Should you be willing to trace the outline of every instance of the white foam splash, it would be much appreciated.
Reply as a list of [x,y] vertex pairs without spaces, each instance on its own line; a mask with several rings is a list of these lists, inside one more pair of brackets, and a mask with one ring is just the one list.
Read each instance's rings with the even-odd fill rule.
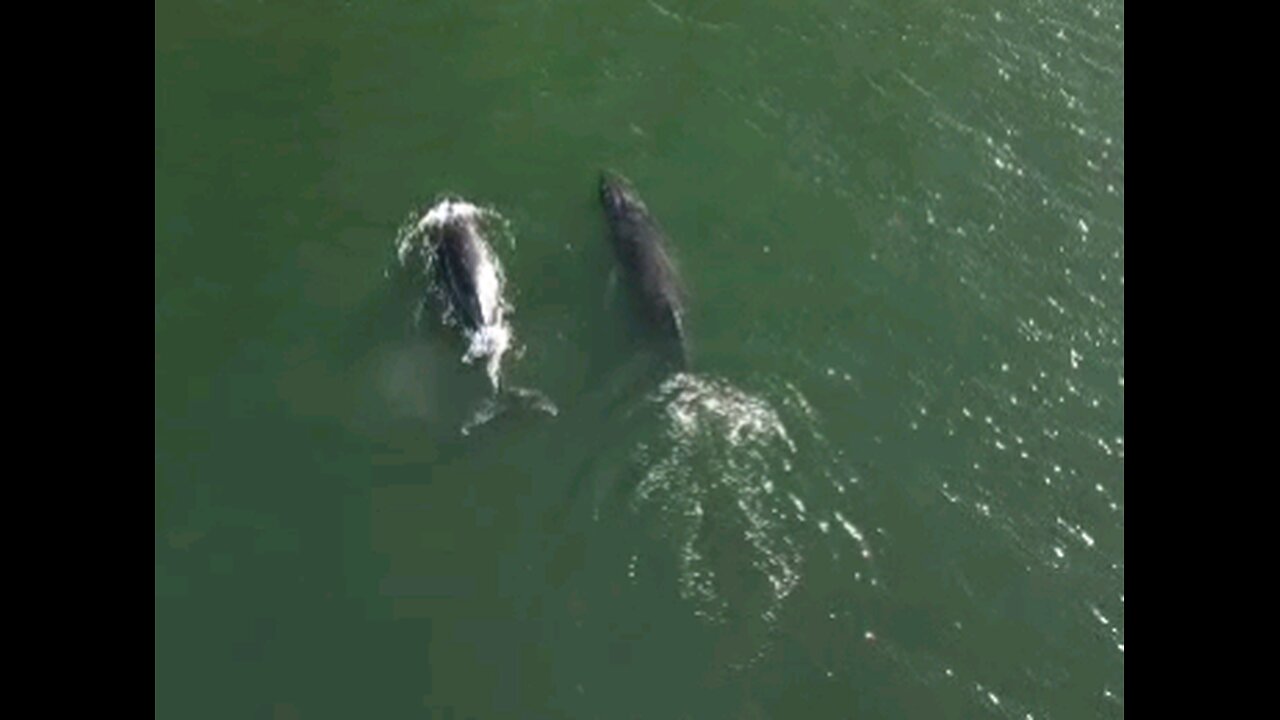
[[494,323],[485,325],[469,333],[469,345],[462,359],[464,363],[471,364],[480,359],[485,360],[486,373],[494,389],[498,389],[501,384],[501,361],[511,344],[512,332],[502,315],[498,314]]
[[430,228],[437,228],[451,221],[461,219],[482,219],[493,214],[494,211],[479,207],[469,202],[459,199],[444,199],[428,210],[418,224],[419,229],[424,231]]

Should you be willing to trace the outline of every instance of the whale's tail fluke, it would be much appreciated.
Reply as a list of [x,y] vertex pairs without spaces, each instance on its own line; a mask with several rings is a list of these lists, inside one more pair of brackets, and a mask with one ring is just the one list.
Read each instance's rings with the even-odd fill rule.
[[559,415],[559,410],[555,403],[544,393],[536,389],[513,386],[506,386],[489,397],[484,399],[461,428],[462,435],[471,435],[476,429],[489,423],[500,417],[515,413],[537,413],[555,417]]

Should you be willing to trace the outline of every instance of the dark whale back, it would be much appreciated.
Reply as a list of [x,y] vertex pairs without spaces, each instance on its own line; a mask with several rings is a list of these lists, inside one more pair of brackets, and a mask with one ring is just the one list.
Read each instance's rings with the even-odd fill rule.
[[477,236],[477,230],[469,219],[452,219],[441,228],[436,248],[437,256],[446,290],[461,322],[470,330],[476,330],[494,320],[485,317],[476,280],[481,273],[491,271],[486,266],[489,262],[480,244],[482,240]]
[[601,186],[602,201],[610,228],[616,254],[639,305],[646,325],[663,341],[681,365],[687,365],[687,346],[683,321],[685,295],[676,266],[670,254],[667,236],[629,182],[620,175],[606,171],[603,175]]

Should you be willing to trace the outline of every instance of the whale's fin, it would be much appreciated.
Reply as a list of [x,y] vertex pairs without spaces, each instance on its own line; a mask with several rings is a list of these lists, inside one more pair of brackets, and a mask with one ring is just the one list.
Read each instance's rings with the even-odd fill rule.
[[688,369],[689,363],[689,354],[688,341],[682,312],[675,308],[668,308],[671,334],[670,340],[675,345],[672,349],[675,357],[682,369]]
[[619,283],[619,270],[615,267],[610,270],[607,279],[604,300],[604,305],[606,309],[613,304],[615,298],[617,293],[617,287]]

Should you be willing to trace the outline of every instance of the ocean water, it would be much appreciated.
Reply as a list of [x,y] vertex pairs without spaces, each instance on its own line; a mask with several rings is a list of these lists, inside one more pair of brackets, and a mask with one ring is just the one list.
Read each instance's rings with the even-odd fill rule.
[[[1124,8],[1117,2],[719,2],[635,1],[264,3],[237,0],[156,5],[155,286],[155,711],[157,717],[748,718],[1064,718],[1124,716]],[[667,231],[687,289],[692,366],[679,374],[652,363],[616,270],[597,188],[604,167],[628,176]],[[407,233],[446,198],[483,207],[508,309],[499,394],[433,288],[430,266],[401,260]]]

